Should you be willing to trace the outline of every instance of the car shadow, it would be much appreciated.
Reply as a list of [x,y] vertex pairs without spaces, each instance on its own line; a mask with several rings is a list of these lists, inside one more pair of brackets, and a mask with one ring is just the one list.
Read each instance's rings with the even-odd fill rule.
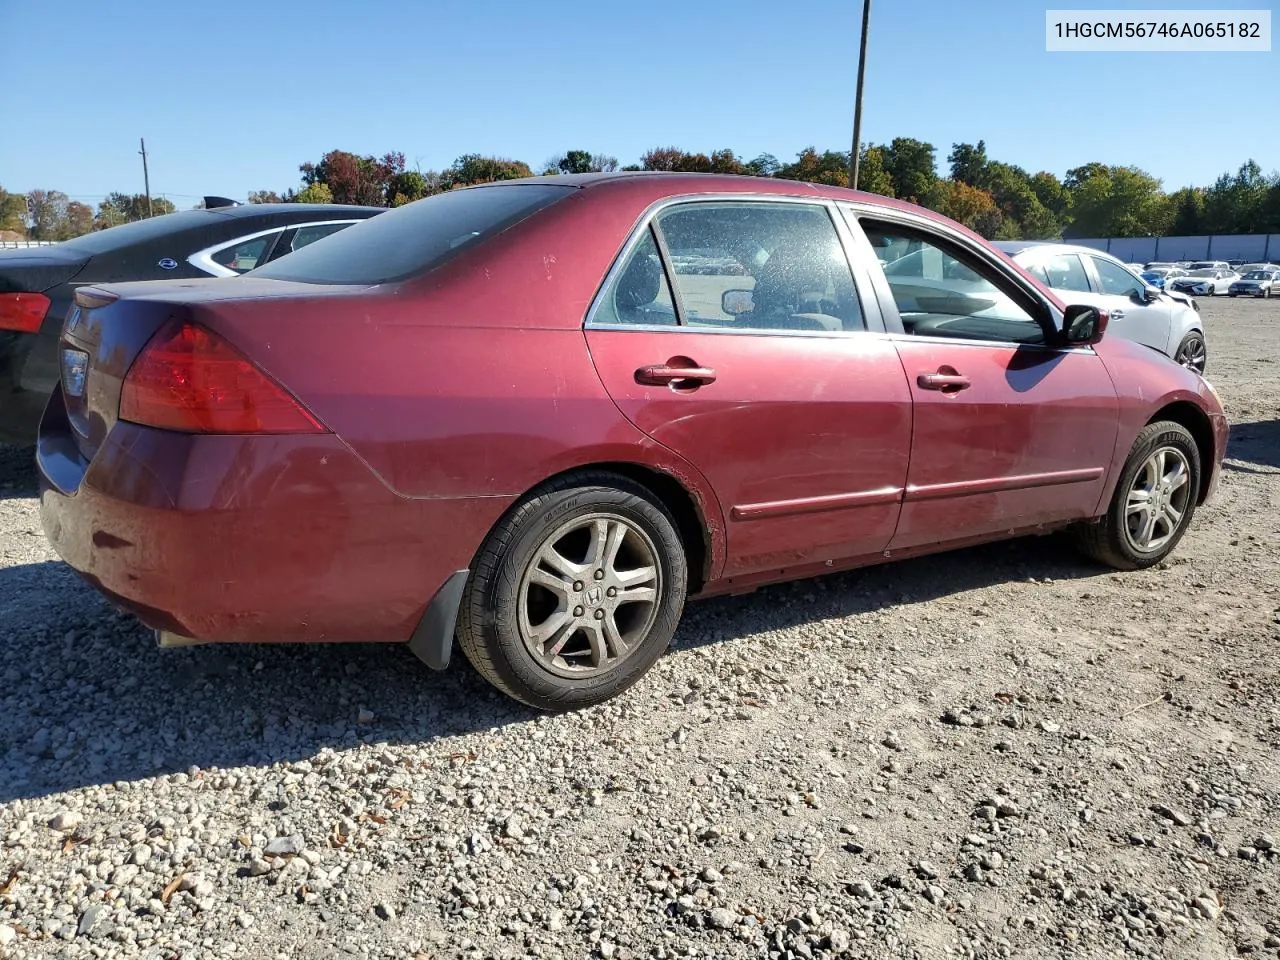
[[[6,718],[0,743],[0,803],[84,787],[197,769],[268,765],[311,757],[324,748],[343,749],[370,742],[427,745],[442,737],[532,722],[538,714],[497,693],[472,670],[458,650],[448,672],[432,672],[398,645],[215,645],[159,650],[151,634],[128,615],[118,613],[63,563],[47,562],[0,568],[0,621],[8,625],[6,656],[0,668],[0,710]],[[912,604],[1016,579],[1076,579],[1109,572],[1079,560],[1055,538],[1029,538],[767,588],[745,597],[710,599],[690,604],[671,647],[678,652],[825,618],[850,616],[894,605]]]
[[1232,424],[1228,444],[1226,469],[1239,472],[1258,473],[1270,473],[1270,470],[1259,470],[1255,467],[1280,468],[1280,419]]
[[0,443],[0,499],[7,499],[32,497],[37,495],[37,484],[35,464],[35,445],[14,445]]

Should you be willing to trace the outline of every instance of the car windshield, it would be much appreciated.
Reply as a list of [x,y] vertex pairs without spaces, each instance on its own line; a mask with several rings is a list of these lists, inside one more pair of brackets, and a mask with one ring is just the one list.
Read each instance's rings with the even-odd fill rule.
[[369,285],[399,281],[428,272],[464,249],[500,232],[574,192],[576,188],[560,185],[524,183],[470,187],[442,193],[399,207],[367,220],[244,274],[250,276],[312,283]]
[[1218,271],[1215,269],[1207,268],[1206,268],[1192,270],[1188,275],[1192,277],[1215,277]]
[[1244,276],[1244,279],[1249,280],[1265,280],[1269,279],[1271,275],[1265,271],[1257,270],[1259,271],[1251,271]]

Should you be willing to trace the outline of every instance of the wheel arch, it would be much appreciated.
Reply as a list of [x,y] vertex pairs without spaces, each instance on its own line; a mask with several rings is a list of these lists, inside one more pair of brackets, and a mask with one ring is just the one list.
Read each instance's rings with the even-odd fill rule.
[[707,521],[706,509],[692,490],[674,475],[656,467],[629,461],[602,460],[578,464],[546,477],[517,497],[512,509],[540,487],[583,473],[612,473],[638,484],[648,490],[662,506],[666,508],[676,522],[677,530],[685,547],[689,577],[688,595],[696,595],[712,576],[713,561],[716,553],[712,539],[712,528]]
[[1197,506],[1204,503],[1210,488],[1212,469],[1206,469],[1205,464],[1212,465],[1215,452],[1213,429],[1207,414],[1195,404],[1186,400],[1176,400],[1162,407],[1147,421],[1147,425],[1160,421],[1172,421],[1186,428],[1191,434],[1195,441],[1202,465],[1199,483],[1200,488],[1197,492]]

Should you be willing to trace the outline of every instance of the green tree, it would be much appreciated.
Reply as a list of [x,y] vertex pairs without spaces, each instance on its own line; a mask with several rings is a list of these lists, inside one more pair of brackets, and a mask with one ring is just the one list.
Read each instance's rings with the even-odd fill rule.
[[798,153],[795,161],[778,168],[774,176],[779,178],[844,187],[848,186],[848,172],[849,158],[848,154],[834,151],[824,151],[820,155],[812,145]]
[[282,202],[281,196],[274,191],[264,190],[250,192],[247,199],[250,204],[256,204],[277,203]]
[[476,154],[465,154],[454,161],[453,165],[442,173],[443,187],[448,189],[503,180],[518,179],[533,176],[532,170],[524,162],[496,157],[487,157]]
[[893,180],[888,171],[886,154],[884,146],[866,146],[861,152],[859,164],[858,189],[862,191],[889,197],[895,197]]
[[774,155],[767,153],[762,153],[752,160],[745,162],[744,166],[747,173],[753,176],[772,177],[776,175],[781,168],[781,164]]
[[27,200],[24,194],[11,193],[0,187],[0,231],[18,233],[25,238],[27,231]]
[[953,144],[952,150],[948,156],[952,180],[981,189],[988,189],[987,172],[988,160],[984,140],[979,140],[976,146],[965,143]]
[[892,182],[895,196],[914,202],[929,197],[938,179],[935,162],[935,149],[932,144],[906,137],[897,137],[884,150],[886,169]]
[[1073,221],[1068,233],[1074,237],[1126,237],[1163,235],[1172,222],[1174,213],[1167,197],[1161,192],[1161,181],[1137,167],[1111,167],[1096,162],[1068,171],[1064,184],[1071,195]]
[[580,174],[598,172],[613,172],[619,169],[617,158],[604,154],[594,154],[584,150],[570,150],[548,162],[547,173]]
[[425,175],[415,170],[406,170],[394,175],[389,182],[386,190],[390,206],[400,206],[423,198],[439,191],[438,175],[435,183]]
[[307,185],[288,198],[292,201],[299,203],[324,204],[334,203],[332,190],[327,183],[318,181]]
[[1170,195],[1169,201],[1173,209],[1173,216],[1170,228],[1170,236],[1197,236],[1204,233],[1204,211],[1205,201],[1203,188],[1185,187]]
[[1256,162],[1251,159],[1240,166],[1234,175],[1224,174],[1206,191],[1203,216],[1206,233],[1255,233],[1261,230],[1261,213],[1271,184]]
[[104,200],[99,203],[94,225],[96,229],[107,228],[125,223],[146,219],[151,215],[157,216],[175,212],[176,206],[166,199],[153,197],[149,206],[146,194],[127,194],[119,192],[113,192]]

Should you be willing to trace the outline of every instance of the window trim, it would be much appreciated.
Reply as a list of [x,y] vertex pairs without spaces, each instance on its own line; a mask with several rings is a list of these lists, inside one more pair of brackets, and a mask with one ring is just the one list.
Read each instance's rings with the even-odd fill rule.
[[[335,224],[353,225],[367,218],[335,219],[317,221],[309,221],[270,227],[201,249],[187,257],[188,264],[216,277],[232,277],[242,275],[217,263],[212,259],[213,255],[230,247],[271,234],[282,234],[288,230],[295,230],[301,227]],[[266,253],[260,265],[269,262],[274,249],[274,244]]]
[[884,271],[879,266],[872,272],[875,291],[880,298],[887,328],[891,334],[915,342],[925,339],[949,344],[1065,352],[1095,353],[1092,346],[1074,346],[1063,342],[1061,333],[1062,311],[1036,288],[994,254],[973,242],[970,238],[932,219],[909,212],[858,201],[840,201],[838,205],[850,223],[850,229],[856,228],[868,248],[872,249],[860,222],[863,218],[893,225],[940,238],[943,243],[957,248],[993,270],[1016,291],[1017,296],[1000,284],[996,285],[1015,300],[1027,299],[1040,308],[1044,315],[1037,320],[1047,335],[1043,344],[1030,344],[1004,340],[985,340],[974,338],[954,338],[926,337],[908,334],[902,322]]
[[[593,295],[583,319],[583,330],[616,330],[746,336],[843,337],[888,332],[881,312],[879,300],[870,287],[871,278],[855,249],[854,238],[836,208],[836,201],[820,196],[739,192],[709,192],[703,193],[670,195],[653,202],[640,213]],[[657,216],[672,206],[725,202],[738,203],[784,203],[825,209],[839,243],[853,282],[864,325],[862,330],[803,330],[764,328],[757,329],[710,325],[693,327],[686,324],[682,297],[673,278],[674,273],[665,239],[657,223]],[[678,321],[676,325],[612,323],[596,319],[605,298],[646,231],[651,229],[655,238],[661,263],[671,294]]]

